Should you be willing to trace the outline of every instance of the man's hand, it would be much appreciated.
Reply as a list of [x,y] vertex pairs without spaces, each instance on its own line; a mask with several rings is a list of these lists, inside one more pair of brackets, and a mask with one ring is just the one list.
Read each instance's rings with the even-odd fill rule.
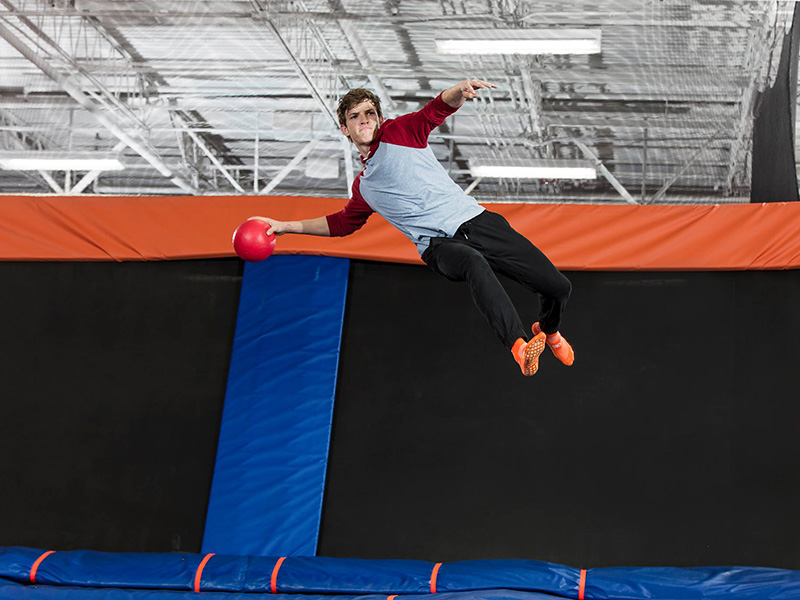
[[476,91],[478,89],[493,88],[497,88],[497,85],[477,79],[467,79],[459,84],[461,93],[464,98],[476,98],[478,95]]
[[453,107],[459,107],[469,98],[476,98],[478,95],[476,90],[488,88],[498,88],[495,84],[478,79],[467,79],[446,90],[442,94],[442,100],[449,105]]
[[269,224],[269,228],[267,232],[268,235],[273,234],[277,236],[283,235],[287,233],[301,233],[301,231],[297,231],[297,227],[298,223],[294,222],[284,222],[266,217],[258,216],[254,216],[246,220],[260,220]]

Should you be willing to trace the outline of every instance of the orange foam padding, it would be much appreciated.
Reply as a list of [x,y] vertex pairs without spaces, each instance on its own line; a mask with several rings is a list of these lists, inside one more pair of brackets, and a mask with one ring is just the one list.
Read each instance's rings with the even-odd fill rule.
[[[800,268],[800,202],[784,203],[681,206],[484,204],[488,208],[505,216],[517,230],[544,251],[561,270],[728,270]],[[281,220],[300,220],[334,213],[346,203],[345,199],[302,197],[215,196],[186,197],[0,196],[0,260],[14,261],[31,260],[164,260],[234,256],[230,238],[237,225],[252,215],[268,216]],[[277,254],[315,254],[402,263],[420,263],[414,245],[378,215],[374,215],[361,230],[350,236],[332,239],[301,235],[280,236],[276,250]]]
[[430,586],[431,593],[433,594],[437,593],[437,579],[439,570],[443,563],[436,563],[432,570]]
[[194,584],[194,592],[200,592],[200,586],[202,574],[203,570],[208,562],[215,553],[208,553],[203,559],[199,565],[195,575]]
[[276,563],[271,575],[270,585],[271,593],[277,593],[277,579],[278,573],[283,563],[286,559],[286,557],[280,557]]
[[32,565],[29,578],[31,583],[36,583],[36,574],[38,569],[40,565],[46,557],[56,552],[54,551],[47,551],[40,555],[37,559]]

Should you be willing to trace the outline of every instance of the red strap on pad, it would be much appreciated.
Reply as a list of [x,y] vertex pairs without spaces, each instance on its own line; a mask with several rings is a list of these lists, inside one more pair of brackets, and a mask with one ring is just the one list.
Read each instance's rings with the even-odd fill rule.
[[33,564],[30,573],[30,583],[36,583],[36,574],[39,567],[43,560],[48,556],[56,552],[54,551],[47,551],[37,558],[37,559]]
[[434,594],[437,593],[436,585],[437,583],[438,572],[443,563],[436,563],[433,568],[431,576],[430,587],[430,593]]
[[195,592],[200,592],[200,586],[201,578],[203,570],[210,559],[215,553],[208,553],[203,559],[199,565],[196,572],[194,580],[194,586],[193,588]]
[[281,557],[277,562],[273,570],[271,577],[271,593],[277,593],[277,579],[278,573],[282,565],[286,558],[287,557]]

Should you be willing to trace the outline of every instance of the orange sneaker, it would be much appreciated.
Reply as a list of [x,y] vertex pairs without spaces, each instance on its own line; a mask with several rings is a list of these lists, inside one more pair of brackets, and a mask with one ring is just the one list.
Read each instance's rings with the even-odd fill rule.
[[[568,366],[572,365],[574,361],[574,350],[566,339],[558,333],[547,336],[546,342],[555,356],[564,364]],[[543,333],[537,321],[532,327],[533,334],[538,334]]]
[[546,335],[543,333],[539,333],[532,338],[529,342],[525,342],[523,338],[519,338],[515,343],[512,350],[515,359],[520,366],[523,375],[528,376],[534,376],[538,370],[539,364],[539,357],[544,349],[546,341]]

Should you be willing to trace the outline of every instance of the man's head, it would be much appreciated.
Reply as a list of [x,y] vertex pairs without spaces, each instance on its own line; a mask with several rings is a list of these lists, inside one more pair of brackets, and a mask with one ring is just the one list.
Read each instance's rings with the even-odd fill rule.
[[340,99],[337,111],[340,126],[343,134],[356,144],[367,145],[371,143],[378,128],[383,121],[379,98],[367,89],[357,88],[350,91]]

